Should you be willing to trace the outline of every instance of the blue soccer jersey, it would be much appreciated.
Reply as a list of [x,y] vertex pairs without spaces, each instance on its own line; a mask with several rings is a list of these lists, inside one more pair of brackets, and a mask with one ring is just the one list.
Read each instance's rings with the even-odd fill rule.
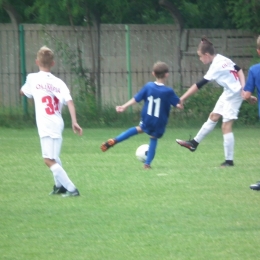
[[256,64],[256,65],[251,66],[248,72],[248,76],[247,79],[244,89],[244,91],[248,91],[252,93],[254,93],[255,87],[257,88],[257,93],[258,101],[260,98],[260,64]]
[[165,128],[167,124],[170,110],[171,106],[176,106],[180,100],[173,90],[173,89],[164,85],[153,82],[149,82],[144,85],[142,89],[134,96],[136,102],[144,101],[144,103],[141,114],[141,119],[140,126],[143,131],[148,134],[155,137],[160,138],[163,134],[165,132]]
[[259,118],[260,116],[260,64],[256,64],[256,65],[251,66],[248,73],[248,77],[244,88],[244,91],[250,91],[248,92],[254,93],[255,88],[257,88],[258,104]]

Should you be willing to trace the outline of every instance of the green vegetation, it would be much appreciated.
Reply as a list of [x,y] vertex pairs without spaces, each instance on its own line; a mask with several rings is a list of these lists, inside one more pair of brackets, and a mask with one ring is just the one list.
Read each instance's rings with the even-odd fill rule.
[[132,138],[104,153],[99,150],[101,142],[120,133],[123,129],[85,129],[82,137],[75,136],[68,128],[64,133],[64,143],[61,157],[64,167],[81,192],[81,196],[77,198],[63,198],[59,196],[48,196],[53,184],[51,174],[41,159],[39,141],[36,129],[0,129],[1,146],[0,219],[0,258],[4,260],[16,260],[45,259],[52,260],[87,259],[96,260],[111,259],[116,260],[126,259],[141,260],[145,259],[182,260],[234,260],[246,260],[257,259],[259,255],[258,250],[260,239],[258,227],[259,223],[259,193],[249,189],[249,185],[259,179],[259,128],[236,128],[234,132],[236,137],[235,168],[220,168],[219,164],[223,161],[222,135],[220,129],[213,131],[203,142],[194,154],[174,143],[176,138],[185,138],[196,133],[198,128],[175,128],[169,127],[165,135],[159,142],[156,157],[151,170],[144,170],[141,163],[134,157],[135,149],[141,144],[149,142],[147,135],[140,135]]
[[[91,97],[86,89],[85,96],[82,93],[81,96],[74,95],[74,100],[77,111],[78,122],[81,126],[91,128],[102,127],[100,128],[109,127],[128,127],[139,124],[142,104],[135,105],[133,113],[127,111],[123,113],[116,113],[115,106],[105,106],[101,109],[92,102],[85,102],[79,97],[83,97],[87,99]],[[179,110],[175,108],[172,108],[169,120],[169,125],[173,127],[179,127],[177,128],[185,127],[189,128],[194,126],[199,127],[206,121],[216,102],[223,90],[223,88],[213,87],[209,84],[204,87],[197,93],[186,101],[183,110]],[[35,127],[35,119],[33,102],[29,102],[28,110],[30,114],[26,117],[21,114],[23,110],[13,109],[15,115],[10,115],[9,109],[0,115],[0,124],[2,127],[15,128],[20,128]],[[241,126],[250,126],[259,125],[258,109],[257,105],[251,105],[244,100],[240,109],[239,117],[235,124]],[[63,110],[63,116],[66,127],[71,127],[71,119],[66,105]],[[181,92],[177,94],[181,97]]]
[[[25,0],[21,2],[20,0],[0,0],[0,23],[5,23],[10,22],[10,18],[4,13],[3,9],[15,10],[19,16],[22,23],[58,24],[61,25],[88,25],[104,23],[108,23],[113,24],[117,23],[126,24],[171,24],[174,22],[169,12],[159,4],[166,1],[152,0],[111,0],[59,0],[55,1],[47,0]],[[168,0],[168,2],[175,7],[182,17],[186,28],[219,28],[232,29],[237,28],[258,31],[260,23],[260,6],[259,1],[255,0],[251,1],[239,0]]]

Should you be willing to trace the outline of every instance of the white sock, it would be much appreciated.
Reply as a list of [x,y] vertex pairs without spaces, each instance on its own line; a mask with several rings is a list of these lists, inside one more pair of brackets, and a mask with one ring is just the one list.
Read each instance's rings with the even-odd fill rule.
[[58,188],[60,188],[62,185],[54,175],[53,174],[55,186]]
[[55,159],[56,163],[58,163],[62,168],[62,163],[59,157]]
[[75,186],[69,178],[67,174],[63,168],[57,163],[56,163],[50,167],[51,172],[52,171],[54,178],[54,180],[61,184],[61,185],[69,191],[71,192],[75,191],[76,187]]
[[234,154],[234,143],[235,145],[234,135],[231,131],[230,133],[224,134],[223,137],[224,140],[223,141],[224,151],[226,161],[227,160],[233,160]]
[[208,118],[208,120],[204,123],[194,139],[196,142],[200,143],[206,136],[208,134],[213,130],[218,122],[219,121],[215,122]]
[[[53,176],[54,178],[55,186],[59,188],[62,186],[62,185],[55,176]],[[59,156],[56,160],[55,158],[56,163],[58,163],[62,168],[62,164],[60,159]]]

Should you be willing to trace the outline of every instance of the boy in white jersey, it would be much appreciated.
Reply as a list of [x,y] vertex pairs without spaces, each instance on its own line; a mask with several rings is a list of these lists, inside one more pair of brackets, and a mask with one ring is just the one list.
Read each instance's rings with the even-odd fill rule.
[[53,174],[55,184],[50,195],[61,194],[65,197],[72,196],[79,196],[79,191],[72,182],[63,168],[59,157],[62,144],[62,132],[64,127],[64,123],[61,114],[63,104],[67,105],[71,116],[72,124],[72,130],[82,136],[82,130],[77,122],[74,104],[68,88],[64,82],[60,79],[51,74],[50,70],[54,63],[54,55],[51,49],[44,46],[38,51],[37,56],[36,63],[39,68],[39,72],[28,74],[25,84],[22,87],[20,91],[21,94],[34,99],[37,126],[40,139],[42,154],[45,164],[49,167]]
[[243,100],[241,96],[241,90],[245,83],[245,79],[243,71],[231,60],[219,54],[215,54],[214,45],[205,37],[203,37],[198,47],[197,53],[203,64],[211,64],[208,71],[202,80],[193,85],[184,93],[180,99],[182,103],[190,96],[197,92],[200,88],[208,82],[215,80],[218,84],[224,88],[222,95],[219,98],[213,110],[210,114],[208,120],[203,125],[193,140],[185,141],[176,138],[177,143],[193,152],[194,152],[199,144],[214,128],[221,116],[222,118],[222,130],[224,142],[223,143],[224,147],[225,161],[220,165],[223,167],[230,166],[234,166],[233,158],[234,156],[234,136],[232,130],[232,126],[235,119],[237,118],[241,104]]

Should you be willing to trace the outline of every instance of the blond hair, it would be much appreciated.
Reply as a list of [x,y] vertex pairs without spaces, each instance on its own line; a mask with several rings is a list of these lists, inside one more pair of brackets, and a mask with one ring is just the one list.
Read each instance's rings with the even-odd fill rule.
[[54,54],[52,50],[45,46],[41,47],[37,53],[37,59],[42,67],[46,68],[50,68],[53,64],[54,58]]
[[157,61],[153,66],[153,71],[156,78],[161,79],[165,77],[166,73],[170,72],[169,71],[169,68],[167,64],[165,62]]
[[257,39],[257,49],[260,50],[260,34]]

